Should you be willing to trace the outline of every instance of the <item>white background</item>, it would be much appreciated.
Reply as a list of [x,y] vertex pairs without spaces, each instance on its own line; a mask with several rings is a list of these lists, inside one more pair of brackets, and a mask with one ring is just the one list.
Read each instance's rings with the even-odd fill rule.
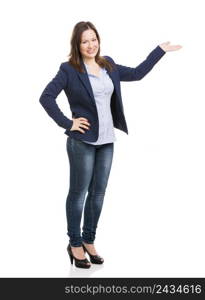
[[[205,65],[204,18],[203,1],[174,0],[108,1],[99,2],[93,1],[24,1],[1,1],[1,57],[1,115],[0,119],[1,141],[0,167],[1,173],[0,206],[0,277],[65,277],[70,276],[103,277],[205,277],[204,209],[205,151],[204,133],[205,127],[205,111],[203,82]],[[134,67],[141,63],[158,44],[169,41],[173,44],[181,44],[183,48],[174,52],[167,52],[148,74],[140,81],[121,83],[123,101],[129,134],[115,129],[117,140],[115,144],[113,163],[102,212],[98,225],[96,243],[97,252],[106,259],[103,266],[93,266],[88,270],[72,268],[66,250],[68,242],[66,223],[65,203],[69,187],[69,165],[66,149],[66,136],[63,128],[59,127],[47,114],[39,102],[39,98],[46,85],[56,74],[61,63],[66,61],[70,48],[70,39],[73,27],[78,21],[90,21],[96,26],[101,38],[101,55],[109,55],[119,64]],[[65,93],[58,95],[57,103],[67,117],[71,118],[71,114]]]

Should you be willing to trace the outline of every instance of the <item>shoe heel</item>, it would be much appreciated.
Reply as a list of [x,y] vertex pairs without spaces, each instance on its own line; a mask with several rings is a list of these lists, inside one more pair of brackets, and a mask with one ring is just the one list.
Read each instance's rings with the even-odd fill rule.
[[75,265],[76,267],[81,268],[89,268],[91,267],[91,263],[90,265],[86,263],[88,263],[90,262],[86,259],[78,259],[73,255],[70,244],[69,244],[67,248],[67,249],[69,256],[71,264],[73,265],[73,259],[75,263]]
[[69,252],[69,256],[71,264],[73,265],[73,257]]
[[72,254],[70,245],[68,245],[67,249],[69,256],[71,264],[73,265],[73,262],[74,258]]

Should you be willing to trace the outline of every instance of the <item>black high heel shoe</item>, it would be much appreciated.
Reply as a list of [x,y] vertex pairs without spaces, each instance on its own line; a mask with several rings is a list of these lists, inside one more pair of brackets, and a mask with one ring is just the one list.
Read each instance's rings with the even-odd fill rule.
[[104,259],[98,255],[91,255],[86,248],[84,244],[82,244],[84,251],[87,252],[90,258],[91,263],[96,264],[102,264],[104,261]]
[[69,244],[67,248],[68,253],[70,258],[71,264],[73,264],[73,259],[75,262],[75,266],[79,268],[90,268],[91,266],[92,265],[87,263],[90,263],[88,259],[87,258],[83,259],[78,259],[74,256],[72,252],[71,245]]

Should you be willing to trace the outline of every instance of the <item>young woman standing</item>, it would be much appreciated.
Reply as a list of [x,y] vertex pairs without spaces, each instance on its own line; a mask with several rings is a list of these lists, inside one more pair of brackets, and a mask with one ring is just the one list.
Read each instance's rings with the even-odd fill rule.
[[[82,268],[89,268],[92,263],[101,264],[105,261],[98,253],[94,244],[97,226],[102,209],[105,194],[113,159],[115,137],[114,128],[121,130],[128,134],[127,124],[125,119],[122,99],[120,81],[130,81],[141,80],[153,67],[167,51],[172,51],[180,49],[181,45],[170,45],[170,42],[162,43],[153,50],[141,64],[134,68],[132,68],[116,64],[112,58],[108,56],[100,56],[100,37],[96,28],[91,22],[79,22],[74,27],[71,39],[71,48],[68,61],[61,64],[58,72],[45,88],[40,98],[40,102],[49,115],[60,126],[67,130],[64,132],[67,136],[66,147],[70,165],[70,182],[69,191],[66,202],[67,232],[70,240],[67,249],[72,264],[75,259],[75,266]],[[72,120],[68,119],[57,106],[56,99],[58,95],[63,89],[68,99],[72,115]],[[84,210],[82,233],[80,226],[83,212]],[[87,251],[90,261],[84,256]]]

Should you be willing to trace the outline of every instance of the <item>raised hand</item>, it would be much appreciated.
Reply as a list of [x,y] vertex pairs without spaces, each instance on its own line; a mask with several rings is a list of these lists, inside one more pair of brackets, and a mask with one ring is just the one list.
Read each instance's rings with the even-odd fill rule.
[[170,44],[169,40],[168,42],[163,43],[159,45],[165,52],[171,51],[175,51],[180,49],[183,47],[180,45],[170,45]]

